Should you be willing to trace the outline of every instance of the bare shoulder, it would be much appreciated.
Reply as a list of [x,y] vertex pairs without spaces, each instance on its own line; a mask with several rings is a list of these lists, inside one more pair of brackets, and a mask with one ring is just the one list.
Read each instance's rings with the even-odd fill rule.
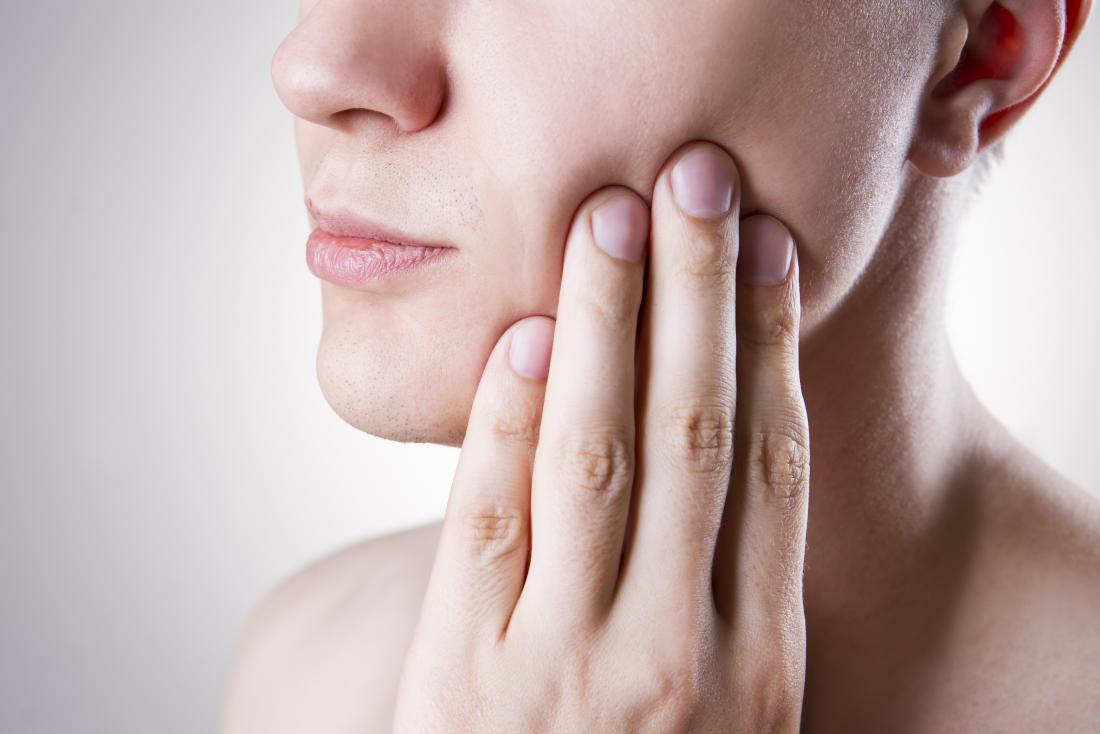
[[[1083,591],[1100,592],[1100,529],[1100,488],[1084,488],[1076,485],[1025,447],[1018,445],[988,469],[984,500],[996,552],[1019,564],[1022,569],[1038,569],[1041,577],[1061,586],[1067,592],[1073,584],[1081,584]],[[1100,597],[1092,596],[1092,601],[1100,601]]]
[[1095,687],[1100,687],[1100,556],[1100,497],[1095,490],[1079,487],[1024,448],[1004,462],[1001,473],[992,475],[998,480],[987,497],[990,541],[981,570],[988,569],[991,583],[1019,612],[1020,631],[1045,644],[1045,660],[1050,670],[1061,669],[1081,682],[1088,676]]
[[987,731],[1100,731],[1100,652],[1100,500],[1095,492],[1077,486],[1018,443],[984,467],[984,477],[976,494],[974,533],[978,538],[966,576],[967,591],[948,636],[950,653],[945,655],[940,671],[944,705],[933,706],[935,723],[930,731],[953,731],[960,721],[980,722]]
[[310,564],[272,590],[251,615],[239,644],[222,717],[222,734],[287,734],[305,732],[316,734],[388,730],[401,664],[414,630],[432,564],[441,524],[433,523],[360,542]]

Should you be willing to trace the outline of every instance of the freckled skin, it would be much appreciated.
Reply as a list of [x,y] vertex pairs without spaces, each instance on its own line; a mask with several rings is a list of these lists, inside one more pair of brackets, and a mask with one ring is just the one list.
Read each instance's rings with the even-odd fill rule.
[[[332,408],[355,428],[389,439],[460,446],[484,363],[501,332],[525,316],[556,313],[566,232],[579,202],[603,185],[625,184],[649,200],[657,170],[686,140],[711,139],[733,154],[743,179],[742,210],[776,215],[795,235],[801,274],[800,376],[810,424],[810,513],[804,585],[807,631],[807,670],[802,732],[1100,732],[1100,634],[1100,513],[1099,504],[1019,444],[981,405],[953,359],[943,327],[944,294],[956,227],[970,192],[975,130],[982,104],[1022,110],[1054,65],[1057,6],[1035,0],[1012,0],[1023,51],[1013,74],[951,103],[929,95],[953,68],[987,6],[976,2],[857,0],[518,0],[511,2],[410,0],[302,0],[300,22],[278,49],[272,71],[278,92],[293,113],[304,188],[315,202],[345,207],[421,238],[458,246],[459,256],[413,288],[362,293],[322,282],[323,332],[317,355],[317,377]],[[383,731],[390,729],[398,677],[432,566],[439,524],[362,542],[310,566],[272,592],[253,616],[240,648],[223,721],[224,734]],[[1066,38],[1075,38],[1090,6],[1072,1]],[[770,466],[760,471],[791,475],[796,467]]]

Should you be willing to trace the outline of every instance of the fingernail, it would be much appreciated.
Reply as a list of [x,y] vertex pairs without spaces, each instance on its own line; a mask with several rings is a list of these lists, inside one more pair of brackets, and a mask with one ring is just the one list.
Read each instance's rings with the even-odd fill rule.
[[509,361],[512,368],[519,375],[532,380],[544,380],[548,376],[550,357],[553,339],[553,322],[545,319],[532,319],[518,326],[512,336],[509,352]]
[[793,240],[786,228],[777,220],[769,216],[755,216],[741,221],[737,270],[738,278],[746,283],[760,285],[773,285],[783,282],[787,277],[790,268],[794,246]]
[[591,216],[592,232],[597,245],[613,257],[639,263],[644,252],[648,231],[648,215],[640,201],[627,194],[618,194],[595,209]]
[[734,181],[732,162],[727,155],[708,145],[692,149],[681,157],[671,172],[671,185],[674,197],[679,207],[686,213],[695,217],[707,219],[716,218],[729,212],[732,205]]

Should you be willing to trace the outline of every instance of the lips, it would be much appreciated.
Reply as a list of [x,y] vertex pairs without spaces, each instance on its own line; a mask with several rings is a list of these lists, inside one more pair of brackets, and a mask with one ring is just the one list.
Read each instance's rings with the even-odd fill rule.
[[307,263],[312,273],[323,280],[339,285],[354,288],[365,288],[383,279],[428,263],[456,250],[452,246],[420,242],[402,233],[344,210],[319,210],[307,197],[306,206],[318,226],[311,234],[307,243]]
[[412,237],[374,221],[357,215],[345,209],[319,209],[310,198],[306,198],[306,207],[310,215],[322,230],[336,236],[386,242],[397,245],[429,247],[448,247],[442,244],[417,241]]

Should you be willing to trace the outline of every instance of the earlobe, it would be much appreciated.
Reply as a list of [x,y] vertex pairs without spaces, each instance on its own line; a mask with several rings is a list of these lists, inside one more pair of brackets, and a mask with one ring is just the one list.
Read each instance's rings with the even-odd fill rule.
[[1052,77],[1083,26],[1092,0],[962,0],[941,42],[938,54],[940,61],[926,88],[908,159],[925,175],[947,178],[966,170],[983,151],[998,141],[1032,104]]

